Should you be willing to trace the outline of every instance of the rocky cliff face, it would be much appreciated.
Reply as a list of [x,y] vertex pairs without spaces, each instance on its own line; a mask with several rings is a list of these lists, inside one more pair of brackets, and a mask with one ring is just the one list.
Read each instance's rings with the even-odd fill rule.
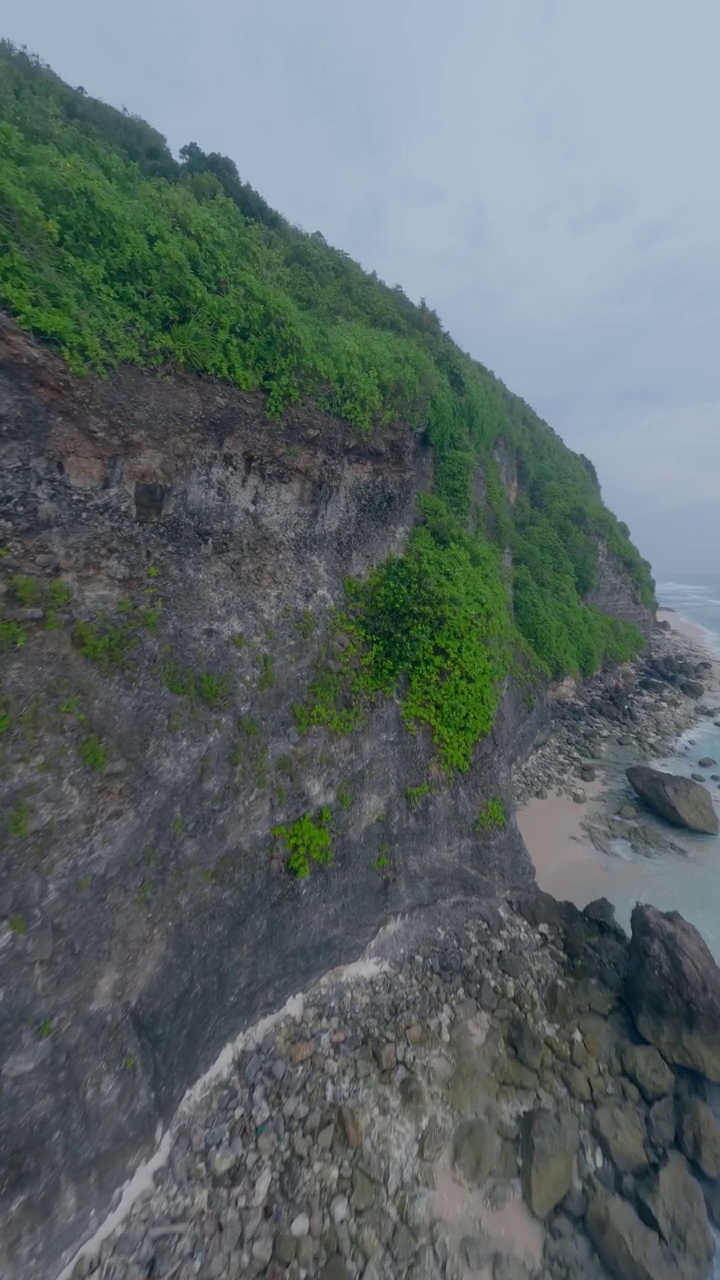
[[[0,330],[2,655],[3,848],[0,893],[2,1091],[0,1095],[0,1213],[5,1224],[0,1250],[3,1273],[27,1279],[51,1275],[166,1123],[186,1088],[240,1028],[339,961],[356,955],[388,916],[458,894],[489,895],[500,885],[529,883],[533,872],[511,815],[509,768],[514,757],[530,746],[544,713],[541,699],[531,713],[519,689],[509,684],[492,737],[479,747],[471,771],[450,785],[434,778],[430,744],[404,729],[396,701],[388,698],[369,710],[361,727],[342,737],[317,727],[301,737],[291,712],[315,674],[333,672],[342,640],[328,642],[328,610],[341,601],[344,575],[361,573],[405,542],[417,494],[431,483],[431,460],[425,441],[398,426],[365,439],[318,411],[289,413],[282,427],[264,418],[262,399],[206,380],[152,377],[128,370],[107,381],[73,378],[60,363],[5,321]],[[334,862],[293,880],[273,828],[327,807]],[[508,819],[478,835],[474,826],[484,799],[500,799]]]

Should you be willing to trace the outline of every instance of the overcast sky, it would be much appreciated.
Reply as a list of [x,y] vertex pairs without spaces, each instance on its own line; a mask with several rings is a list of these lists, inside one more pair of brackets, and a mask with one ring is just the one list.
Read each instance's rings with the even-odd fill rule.
[[67,80],[149,119],[176,149],[189,140],[233,156],[243,177],[293,222],[324,236],[415,299],[425,296],[456,340],[532,404],[567,440],[595,460],[607,500],[630,525],[643,551],[672,573],[689,567],[699,543],[712,570],[720,535],[720,173],[718,165],[720,2],[709,0],[404,0],[126,0],[123,5],[84,0],[4,0],[0,25],[7,37],[36,51]]

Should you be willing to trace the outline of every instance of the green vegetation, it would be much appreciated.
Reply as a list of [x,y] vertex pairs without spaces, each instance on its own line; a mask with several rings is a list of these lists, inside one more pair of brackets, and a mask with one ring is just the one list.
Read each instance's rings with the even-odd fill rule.
[[259,691],[264,691],[273,687],[275,683],[275,674],[274,661],[272,655],[266,653],[259,655],[258,660],[261,669],[257,685]]
[[[515,654],[532,670],[550,677],[585,674],[633,655],[642,641],[636,628],[606,617],[585,602],[597,582],[600,546],[625,568],[639,600],[653,603],[653,580],[622,525],[605,509],[592,463],[566,449],[555,432],[491,373],[455,346],[434,311],[366,272],[317,234],[294,229],[239,177],[232,160],[189,143],[175,160],[162,137],[144,122],[68,87],[39,60],[0,44],[0,303],[21,325],[53,344],[74,371],[107,370],[122,362],[165,370],[179,366],[265,393],[267,413],[279,420],[286,406],[311,401],[366,435],[390,421],[426,431],[434,453],[434,493],[420,502],[420,521],[403,556],[390,558],[360,583],[347,583],[347,607],[335,622],[347,645],[320,658],[307,700],[293,709],[301,733],[318,723],[340,733],[354,728],[373,697],[397,691],[407,726],[428,729],[444,769],[468,769],[476,741],[490,730]],[[155,631],[158,603],[146,610],[75,625],[76,647],[107,670],[128,664],[141,625]],[[162,668],[164,684],[178,695],[222,707],[230,693],[224,678],[191,672],[170,658]],[[26,633],[13,619],[0,621],[0,652],[22,645]],[[259,690],[275,684],[273,658],[260,654]],[[10,599],[30,603],[34,590],[23,577],[12,586]],[[473,476],[480,467],[485,477],[486,502],[473,503]],[[307,641],[315,622],[307,610],[295,625]],[[512,570],[505,568],[505,549],[512,551]]]
[[22,627],[15,620],[4,619],[0,617],[0,655],[23,646],[26,640],[26,634]]
[[309,873],[311,860],[324,865],[332,862],[332,850],[329,824],[331,815],[329,809],[325,808],[320,811],[317,823],[308,815],[304,815],[291,824],[278,826],[273,829],[272,833],[274,837],[283,839],[289,851],[288,868],[297,878],[305,878]]
[[10,811],[8,822],[8,829],[10,836],[14,839],[26,839],[29,833],[30,815],[30,806],[27,800],[21,800]]
[[306,641],[310,639],[316,628],[317,624],[310,608],[304,610],[300,616],[296,621],[295,626],[302,638]]
[[341,782],[337,789],[337,799],[342,809],[347,810],[352,806],[353,796],[349,783],[345,782]]
[[19,935],[24,935],[27,931],[27,924],[25,920],[21,915],[16,914],[8,918],[8,924],[11,931]]
[[38,1029],[38,1036],[41,1040],[49,1037],[52,1032],[53,1023],[53,1019],[45,1019],[40,1025]]
[[475,825],[475,831],[479,833],[505,828],[507,820],[504,805],[499,795],[486,799],[482,806]]
[[10,579],[9,586],[12,594],[19,603],[24,606],[29,607],[37,605],[40,599],[41,592],[39,582],[34,578],[27,576],[15,576]]
[[406,788],[406,798],[409,808],[414,809],[425,796],[431,792],[431,784],[427,781],[417,786],[410,786]]
[[181,664],[172,652],[168,644],[161,646],[160,657],[160,677],[163,684],[174,695],[185,698],[193,705],[201,701],[211,708],[224,709],[230,704],[232,693],[232,681],[228,674],[220,676],[208,671],[195,672],[192,667]]
[[97,734],[91,734],[81,741],[78,746],[78,754],[86,767],[98,772],[103,772],[107,766],[108,760],[108,750]]

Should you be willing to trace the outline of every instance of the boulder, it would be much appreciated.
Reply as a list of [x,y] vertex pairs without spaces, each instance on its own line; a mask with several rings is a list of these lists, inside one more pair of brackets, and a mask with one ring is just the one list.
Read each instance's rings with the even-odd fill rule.
[[615,1280],[679,1280],[656,1232],[646,1225],[627,1201],[598,1188],[593,1195],[589,1205],[586,1221],[588,1233],[601,1261]]
[[713,1257],[714,1245],[702,1189],[690,1172],[686,1161],[680,1153],[673,1152],[661,1170],[636,1188],[640,1214],[647,1224],[656,1231],[674,1263],[677,1280],[705,1280]]
[[717,762],[714,758],[710,757],[702,757],[698,762],[700,768],[708,769],[716,766]]
[[643,1171],[649,1165],[645,1149],[645,1127],[639,1112],[629,1104],[622,1106],[615,1104],[608,1104],[597,1109],[593,1116],[592,1127],[605,1156],[623,1173],[632,1174]]
[[625,770],[628,780],[635,791],[652,810],[671,823],[700,833],[717,834],[720,827],[720,821],[714,809],[709,792],[701,784],[686,777],[665,772],[641,765],[635,765]]
[[720,970],[698,931],[676,912],[665,913],[651,906],[638,904],[632,912],[632,934],[624,994],[640,1035],[660,1050],[667,1062],[689,1068],[720,1084]]
[[648,1119],[648,1130],[651,1142],[661,1151],[667,1150],[675,1142],[677,1123],[674,1098],[670,1096],[666,1097],[654,1103],[650,1108]]
[[674,1085],[674,1075],[656,1048],[650,1045],[628,1045],[623,1046],[622,1055],[622,1063],[625,1074],[636,1083],[646,1101],[651,1104],[672,1092]]
[[679,1144],[689,1160],[693,1161],[707,1178],[714,1180],[720,1178],[720,1124],[708,1105],[697,1097],[691,1097],[685,1103],[680,1114],[679,1137]]
[[695,699],[703,698],[705,691],[705,686],[699,681],[692,679],[687,679],[679,681],[679,688],[686,696]]
[[522,1185],[527,1204],[536,1217],[543,1219],[559,1204],[571,1188],[574,1163],[578,1148],[579,1138],[577,1122],[571,1113],[536,1108],[523,1116],[521,1130]]

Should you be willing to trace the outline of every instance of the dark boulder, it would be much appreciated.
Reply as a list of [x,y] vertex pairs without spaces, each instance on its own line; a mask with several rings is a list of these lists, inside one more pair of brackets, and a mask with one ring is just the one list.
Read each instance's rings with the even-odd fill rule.
[[637,905],[632,914],[632,930],[625,993],[640,1035],[656,1047],[668,1062],[689,1068],[720,1084],[720,970],[699,932],[676,912],[665,913],[649,905]]
[[628,780],[635,791],[652,810],[673,824],[703,833],[717,834],[720,827],[720,822],[714,809],[709,792],[700,784],[685,777],[664,772],[645,766],[630,766],[626,771]]

